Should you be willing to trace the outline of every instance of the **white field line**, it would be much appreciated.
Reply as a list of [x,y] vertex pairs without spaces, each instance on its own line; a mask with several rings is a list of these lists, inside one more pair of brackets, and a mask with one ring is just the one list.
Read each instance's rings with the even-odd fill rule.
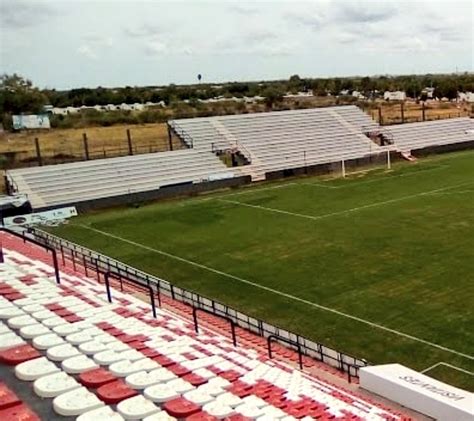
[[464,194],[474,194],[474,190],[459,190],[461,191],[445,192],[441,192],[433,193],[430,195],[437,196],[449,195]]
[[267,187],[257,188],[250,188],[246,190],[234,193],[224,194],[219,196],[213,197],[215,198],[228,197],[235,196],[252,193],[263,191],[278,189],[288,187],[295,186],[303,183],[295,182],[287,182],[287,183],[275,185]]
[[462,372],[471,376],[474,376],[474,372],[469,371],[456,366],[450,364],[445,362],[439,362],[421,371],[422,374],[426,373],[441,365],[446,366],[455,370]]
[[381,206],[406,200],[422,196],[430,195],[436,193],[445,191],[467,185],[474,184],[474,182],[470,181],[442,188],[432,190],[392,199],[386,201],[376,202],[369,204],[344,210],[315,216],[287,211],[275,208],[272,208],[258,205],[254,205],[244,202],[232,200],[215,198],[215,200],[236,205],[258,209],[270,212],[278,213],[296,217],[314,220],[318,220],[334,216],[342,215],[374,207]]
[[[415,176],[421,173],[429,172],[434,171],[438,171],[445,168],[449,168],[449,165],[444,164],[438,166],[434,168],[423,169],[412,172],[406,174],[390,175],[377,178],[369,180],[365,180],[357,182],[351,182],[348,179],[346,184],[338,186],[326,185],[331,180],[321,183],[303,182],[299,184],[320,187],[331,189],[340,189],[372,183],[380,182],[389,179]],[[354,172],[350,174],[355,174]]]
[[177,206],[186,206],[215,200],[220,198],[253,193],[257,193],[261,191],[271,190],[289,187],[295,186],[301,184],[296,182],[287,182],[287,183],[258,188],[250,187],[243,187],[243,190],[235,193],[225,193],[221,194],[217,193],[211,196],[207,197],[195,198],[184,200],[173,205]]
[[307,305],[322,310],[353,320],[371,327],[403,337],[429,346],[470,360],[474,360],[474,356],[463,353],[432,342],[416,337],[352,315],[343,312],[338,310],[315,303],[308,300],[285,293],[274,289],[213,268],[197,262],[157,249],[135,242],[108,232],[104,231],[82,224],[72,224],[103,235],[107,237],[127,243],[139,248],[191,265],[228,278],[254,287]]

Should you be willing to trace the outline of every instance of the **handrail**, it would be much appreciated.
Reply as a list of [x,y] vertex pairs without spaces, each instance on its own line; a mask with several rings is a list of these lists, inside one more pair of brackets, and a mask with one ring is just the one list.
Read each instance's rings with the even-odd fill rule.
[[332,366],[343,372],[350,370],[357,370],[368,365],[367,361],[335,350],[324,345],[247,315],[216,301],[191,291],[176,286],[158,277],[146,273],[126,264],[77,244],[38,229],[30,229],[31,234],[40,241],[58,249],[61,247],[72,255],[72,264],[75,265],[75,257],[80,261],[89,262],[91,268],[103,271],[111,270],[128,281],[144,287],[151,285],[155,286],[158,294],[163,294],[173,299],[209,312],[215,316],[220,317],[224,316],[232,320],[236,326],[247,330],[253,333],[266,338],[271,335],[295,336],[298,340],[303,354]]
[[178,125],[173,121],[168,121],[168,125],[175,131],[177,135],[182,137],[186,144],[186,140],[188,140],[190,148],[194,148],[194,144],[193,139],[183,128]]
[[[104,276],[104,281],[106,285],[107,298],[108,298],[109,303],[112,303],[112,298],[110,286],[110,278],[111,276],[119,278],[121,278],[121,275],[113,272],[109,270],[110,271],[103,272],[98,269],[98,265],[96,261],[98,273],[102,273]],[[154,299],[154,293],[152,288],[151,285],[143,285],[144,288],[145,286],[148,290],[150,299],[150,303],[152,308],[152,313],[154,318],[157,318],[156,305]],[[130,282],[134,282],[132,281],[130,280]]]
[[252,161],[252,156],[250,152],[244,145],[237,141],[236,140],[236,145],[238,149],[246,153],[243,154],[248,160],[250,164]]
[[5,232],[18,238],[20,238],[25,242],[31,242],[39,247],[44,248],[52,253],[54,270],[55,274],[56,283],[60,285],[60,279],[59,268],[56,249],[53,247],[45,244],[33,238],[24,235],[9,229],[5,227],[0,227],[0,232]]
[[9,174],[7,170],[6,169],[4,176],[6,182],[5,184],[7,189],[7,193],[10,194],[13,192],[14,193],[19,193],[18,185],[11,175]]
[[[215,316],[216,315],[212,312],[208,310],[202,308],[198,308],[193,306],[193,320],[196,334],[197,333],[199,333],[198,329],[198,325],[197,312],[200,311],[204,312],[213,316]],[[236,338],[235,325],[234,321],[230,318],[226,316],[218,316],[226,320],[230,323],[231,327],[232,339],[234,347],[237,347],[237,342]]]
[[285,338],[279,335],[269,335],[267,339],[267,345],[269,358],[272,359],[272,355],[271,344],[272,340],[276,340],[287,343],[288,344],[297,347],[298,352],[299,364],[300,370],[303,370],[301,344],[298,342],[293,341],[287,338]]

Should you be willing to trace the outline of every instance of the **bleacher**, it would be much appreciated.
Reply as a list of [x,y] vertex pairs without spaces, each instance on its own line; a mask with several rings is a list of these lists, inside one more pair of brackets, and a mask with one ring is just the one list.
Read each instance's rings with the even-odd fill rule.
[[[389,130],[395,144],[381,147],[365,134],[379,127],[372,119],[356,106],[339,106],[332,107],[262,113],[173,120],[169,121],[170,128],[187,145],[187,149],[173,151],[49,166],[7,170],[7,179],[14,191],[26,194],[34,209],[74,204],[99,199],[152,191],[163,187],[185,183],[193,183],[245,175],[256,181],[265,180],[269,173],[278,173],[283,171],[364,158],[385,154],[387,150],[397,150],[405,154],[422,148],[474,141],[474,121],[468,118],[460,118],[390,126]],[[230,168],[225,165],[217,155],[220,151],[230,151],[241,153],[248,165]]]
[[433,121],[419,122],[390,126],[390,131],[393,135],[395,143],[398,149],[403,152],[408,152],[429,147],[438,146],[474,141],[474,120],[467,117],[447,119]]
[[105,420],[220,420],[238,421],[251,420],[407,420],[403,415],[355,391],[317,375],[297,370],[291,363],[282,359],[269,360],[264,352],[251,346],[235,346],[209,323],[196,334],[190,319],[172,309],[178,306],[161,306],[154,318],[149,304],[130,294],[112,289],[112,304],[107,300],[104,285],[86,276],[79,267],[62,266],[59,285],[55,281],[54,271],[41,251],[9,234],[0,233],[0,239],[4,249],[4,263],[0,263],[0,412],[1,420]]
[[153,190],[166,186],[183,183],[198,183],[213,178],[225,178],[232,177],[236,172],[229,168],[217,157],[211,153],[200,153],[192,148],[173,151],[138,155],[65,164],[9,170],[6,175],[19,192],[26,193],[34,209],[58,205],[75,203],[106,197],[110,197]]
[[381,151],[379,147],[363,134],[363,128],[377,126],[372,119],[356,106],[331,107],[263,113],[174,120],[168,123],[184,141],[192,142],[193,147],[199,150],[210,150],[214,147],[242,147],[242,153],[249,153],[252,164],[245,170],[255,179],[262,179],[267,172],[303,167],[365,157]]

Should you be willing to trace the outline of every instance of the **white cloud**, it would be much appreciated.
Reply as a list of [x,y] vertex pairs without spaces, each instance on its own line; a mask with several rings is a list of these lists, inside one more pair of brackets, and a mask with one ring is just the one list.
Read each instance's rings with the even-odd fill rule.
[[162,34],[162,28],[155,23],[143,23],[143,24],[130,27],[126,27],[124,31],[126,35],[132,38],[149,38],[157,36]]
[[[297,73],[309,77],[359,74],[419,72],[451,71],[457,66],[462,70],[472,70],[474,61],[472,48],[473,4],[471,0],[407,0],[403,2],[392,0],[367,0],[247,1],[227,0],[223,1],[101,0],[0,0],[0,38],[5,59],[0,61],[0,72],[20,72],[38,84],[59,87],[63,86],[175,83],[194,81],[197,70],[216,81],[229,80],[278,78]],[[145,71],[137,72],[137,67],[147,59]],[[108,72],[97,72],[98,65],[107,65]]]
[[167,44],[163,42],[159,41],[149,41],[145,46],[145,51],[146,51],[148,55],[161,55],[166,54],[169,50]]
[[112,47],[115,43],[115,39],[111,36],[107,36],[100,34],[95,33],[91,33],[89,34],[84,36],[84,40],[88,43],[93,45],[97,47]]
[[351,1],[342,1],[334,2],[332,10],[333,18],[337,22],[364,23],[375,22],[383,22],[397,16],[399,12],[398,4],[391,0],[378,1],[362,0],[353,0]]
[[98,57],[97,53],[94,50],[90,45],[84,44],[77,49],[77,51],[78,53],[83,56],[89,59],[96,60]]
[[41,24],[56,16],[56,11],[45,2],[36,2],[29,0],[0,0],[0,18],[1,28],[23,29]]

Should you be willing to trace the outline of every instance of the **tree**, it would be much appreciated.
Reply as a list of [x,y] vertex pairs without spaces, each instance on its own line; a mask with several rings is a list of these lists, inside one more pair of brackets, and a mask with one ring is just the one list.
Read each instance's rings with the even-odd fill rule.
[[274,87],[267,87],[262,93],[265,98],[265,104],[266,104],[268,108],[272,108],[274,104],[275,104],[282,101],[283,100],[284,92]]
[[3,74],[0,78],[0,114],[11,113],[11,114],[30,113],[37,113],[41,112],[43,107],[47,102],[47,98],[38,88],[34,87],[31,81],[16,74],[11,75]]
[[416,79],[412,79],[405,87],[406,95],[415,99],[419,97],[421,93],[422,87],[420,81]]
[[458,86],[455,80],[449,79],[444,79],[439,81],[435,89],[434,96],[440,98],[441,98],[445,97],[449,99],[453,99],[457,98]]
[[298,76],[300,75],[294,74],[296,75],[292,75],[289,79],[288,86],[290,92],[295,93],[300,92],[303,88],[304,83],[303,80]]

